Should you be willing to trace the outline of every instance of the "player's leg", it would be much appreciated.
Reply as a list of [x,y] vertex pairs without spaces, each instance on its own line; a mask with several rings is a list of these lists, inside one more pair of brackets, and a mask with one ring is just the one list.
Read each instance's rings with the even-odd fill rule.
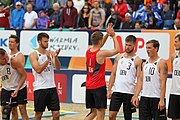
[[[166,113],[166,108],[164,108],[164,109],[160,111],[158,108],[158,103],[159,105],[160,98],[153,98],[151,103],[152,109],[152,114],[155,120],[167,120]],[[165,99],[164,102],[165,103],[166,103]]]
[[124,92],[123,97],[123,105],[124,119],[127,120],[132,120],[132,113],[135,112],[136,112],[136,110],[135,106],[132,105],[131,100],[133,95],[131,94],[125,94]]
[[96,108],[92,108],[90,111],[90,113],[86,116],[84,120],[92,120],[96,117],[97,113],[97,112]]
[[90,90],[86,89],[86,108],[90,108],[90,113],[88,113],[84,120],[92,120],[96,117],[97,113],[95,106],[95,101],[93,95],[93,90]]
[[93,91],[93,95],[95,102],[95,107],[97,111],[97,120],[104,120],[105,114],[105,110],[107,107],[107,95],[106,97],[107,93],[106,86],[105,86],[98,88]]
[[121,106],[122,102],[122,95],[118,92],[113,92],[110,103],[109,112],[109,120],[116,120],[116,117],[119,110]]
[[174,95],[170,94],[169,100],[168,113],[168,117],[171,118],[173,119],[171,120],[180,120],[180,95]]
[[149,98],[145,97],[141,97],[140,99],[139,106],[139,120],[152,120],[151,112],[150,107]]
[[[12,107],[16,107],[17,105],[17,104],[13,106],[11,106],[9,105],[11,94],[13,91],[8,91],[4,89],[2,89],[1,98],[1,106],[2,110],[1,108],[2,112],[2,118],[5,119],[10,119],[10,115],[12,108]],[[14,100],[16,99],[12,99],[12,102],[16,101]]]
[[35,110],[34,108],[35,113],[35,117],[34,120],[41,120],[42,115],[45,110],[47,101],[49,98],[47,100],[47,90],[45,89],[41,90],[38,90],[34,91],[34,106]]
[[49,102],[48,100],[47,106],[48,110],[51,110],[52,112],[53,120],[59,120],[60,114],[59,112],[60,108],[59,99],[58,94],[56,88],[51,88],[49,89],[48,90],[48,96]]
[[26,111],[27,97],[27,88],[25,87],[19,91],[17,96],[17,100],[20,112],[22,119],[23,120],[28,120],[27,109]]
[[12,120],[18,120],[18,113],[16,105],[14,108],[13,106],[11,110],[12,116]]

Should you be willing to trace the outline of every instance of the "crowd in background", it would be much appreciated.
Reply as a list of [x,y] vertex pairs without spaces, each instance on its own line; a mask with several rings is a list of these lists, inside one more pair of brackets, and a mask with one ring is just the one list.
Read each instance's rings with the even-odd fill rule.
[[180,0],[57,0],[52,2],[51,4],[49,0],[0,0],[0,27],[4,28],[21,29],[41,29],[56,28],[60,30],[64,28],[71,30],[78,29],[87,30],[85,29],[90,29],[94,30],[99,29],[105,29],[108,23],[114,23],[114,29],[172,29],[176,30],[180,29]]

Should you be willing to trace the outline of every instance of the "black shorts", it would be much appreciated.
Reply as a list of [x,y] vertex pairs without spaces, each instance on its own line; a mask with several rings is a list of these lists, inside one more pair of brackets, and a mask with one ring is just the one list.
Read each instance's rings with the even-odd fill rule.
[[55,111],[59,111],[60,109],[59,100],[56,88],[51,88],[47,89],[42,89],[34,91],[34,109],[35,107],[34,111],[37,112],[44,112],[46,107],[49,109],[47,110]]
[[131,102],[131,97],[132,99],[133,94],[122,93],[118,92],[113,92],[112,97],[110,102],[110,106],[109,110],[112,111],[119,111],[120,108],[123,102],[123,110],[124,114],[126,114],[136,112],[136,110],[135,106],[133,106]]
[[153,98],[145,97],[141,97],[139,105],[139,119],[142,120],[152,120],[152,118],[155,120],[167,120],[166,113],[166,109],[165,107],[162,111],[158,110],[158,106],[160,98]]
[[106,95],[107,93],[106,86],[101,87],[96,89],[86,89],[86,108],[94,108],[98,109],[102,108],[106,109],[107,107],[107,99]]
[[[19,90],[19,91],[16,97],[11,99],[12,105],[12,107],[17,106],[19,104],[26,104],[27,102],[27,90],[26,85],[23,89]],[[1,105],[4,106],[10,101],[11,93],[15,91],[14,90],[10,91],[8,91],[4,89],[2,89],[1,98]]]
[[174,95],[170,94],[169,100],[168,113],[168,117],[171,118],[176,119],[180,119],[180,95]]

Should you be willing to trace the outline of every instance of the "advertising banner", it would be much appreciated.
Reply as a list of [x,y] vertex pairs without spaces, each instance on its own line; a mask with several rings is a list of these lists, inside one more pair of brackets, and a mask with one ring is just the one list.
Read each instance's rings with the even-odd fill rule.
[[[67,84],[67,75],[65,74],[55,74],[55,82],[59,98],[60,101],[62,102],[66,102],[66,95],[67,97],[66,93],[67,89],[66,90]],[[26,79],[27,85],[27,94],[28,100],[34,100],[34,95],[33,86],[34,78],[32,73],[31,72],[27,72],[27,81]]]
[[69,32],[51,31],[22,31],[20,36],[21,38],[20,46],[20,50],[24,55],[28,55],[32,52],[38,48],[37,36],[39,32],[44,32],[48,34],[50,38],[49,39],[49,49],[54,51],[60,48],[61,50],[59,56],[65,56],[69,57],[76,56],[83,57],[85,56],[85,52],[88,47],[88,42],[89,36],[88,32]]
[[[72,78],[72,102],[75,103],[85,103],[85,92],[86,86],[85,88],[86,75],[84,74],[85,75],[81,74],[74,74]],[[109,77],[111,76],[107,75],[105,77],[106,81],[106,85],[108,88],[109,81]],[[109,104],[109,99],[107,102],[108,106]]]
[[9,36],[12,34],[16,35],[16,31],[14,30],[0,30],[0,48],[2,48],[6,50],[8,53],[9,51],[8,45],[9,43]]
[[[119,43],[120,49],[120,53],[126,52],[125,51],[125,38],[129,35],[134,35],[137,39],[137,43],[135,49],[136,54],[142,58],[143,59],[149,58],[148,57],[146,51],[146,42],[153,39],[156,40],[158,40],[160,44],[159,54],[162,58],[167,59],[169,58],[169,53],[170,41],[170,37],[169,33],[149,33],[151,32],[144,33],[128,32],[116,32],[117,39]],[[114,46],[113,41],[111,37],[109,37],[107,41],[103,47],[102,49],[112,49]]]

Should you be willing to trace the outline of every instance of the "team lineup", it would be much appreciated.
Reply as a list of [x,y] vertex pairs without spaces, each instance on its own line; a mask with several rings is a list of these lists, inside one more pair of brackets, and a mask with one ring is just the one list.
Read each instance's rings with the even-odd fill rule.
[[[104,120],[105,116],[105,111],[107,108],[107,99],[110,99],[109,112],[109,120],[116,120],[116,117],[122,105],[123,105],[124,120],[132,120],[132,113],[139,109],[139,120],[167,120],[168,117],[174,120],[180,120],[180,45],[180,34],[177,34],[174,38],[175,53],[171,55],[172,71],[172,86],[170,93],[168,108],[166,108],[166,101],[165,97],[166,89],[166,83],[168,75],[168,66],[166,62],[158,53],[160,45],[157,39],[151,39],[146,42],[146,50],[148,57],[146,60],[139,57],[134,51],[137,43],[137,38],[133,35],[127,35],[124,45],[125,49],[124,53],[120,54],[119,44],[112,24],[110,22],[106,28],[106,32],[105,36],[101,31],[94,31],[91,36],[92,46],[89,47],[86,52],[86,62],[87,70],[85,100],[87,109],[91,110],[83,120]],[[27,95],[26,72],[24,67],[25,63],[25,57],[18,49],[20,39],[15,35],[9,35],[9,46],[10,52],[8,53],[2,48],[0,48],[0,77],[2,81],[1,102],[2,119],[5,120],[18,120],[18,107],[23,120],[28,120],[28,116],[26,107],[27,103]],[[32,72],[34,76],[34,81],[33,85],[34,89],[34,106],[35,116],[34,120],[41,120],[43,113],[46,108],[51,111],[53,120],[60,120],[60,108],[59,99],[54,79],[54,70],[60,70],[61,66],[58,56],[61,50],[59,49],[55,51],[48,50],[49,44],[49,34],[42,32],[37,35],[37,42],[39,45],[38,49],[31,53],[29,56],[32,67]],[[105,74],[105,68],[106,58],[114,56],[116,55],[109,80],[109,85],[106,87]],[[106,42],[110,36],[114,46],[111,50],[101,49]]]

